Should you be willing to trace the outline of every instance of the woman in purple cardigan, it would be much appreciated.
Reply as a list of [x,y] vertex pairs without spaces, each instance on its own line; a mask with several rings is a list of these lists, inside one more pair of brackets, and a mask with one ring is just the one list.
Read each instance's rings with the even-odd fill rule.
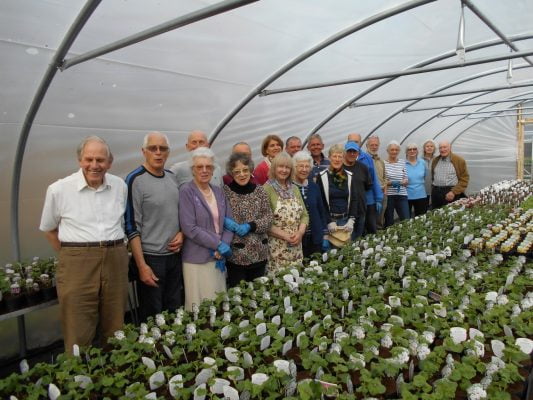
[[185,293],[185,308],[190,311],[194,303],[199,306],[203,299],[215,299],[216,293],[226,291],[226,283],[225,258],[231,256],[230,244],[234,234],[228,230],[224,230],[224,217],[232,217],[232,212],[221,188],[210,184],[214,168],[214,154],[210,149],[201,147],[191,152],[191,164],[193,180],[180,186],[179,216],[181,229],[185,236],[182,252],[183,270]]

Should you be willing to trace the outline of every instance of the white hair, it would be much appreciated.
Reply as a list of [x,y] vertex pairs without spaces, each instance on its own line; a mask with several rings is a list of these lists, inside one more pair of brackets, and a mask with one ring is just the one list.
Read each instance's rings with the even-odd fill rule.
[[393,140],[389,142],[386,148],[387,150],[391,149],[389,148],[394,145],[400,147],[401,149],[400,143],[395,140]]
[[311,166],[313,161],[311,154],[308,151],[302,150],[297,152],[293,155],[293,162],[295,166],[297,162],[302,161],[307,161]]
[[168,147],[170,147],[169,140],[167,136],[167,135],[157,131],[151,131],[144,136],[142,148],[146,149],[145,148],[148,146],[148,143],[150,136],[154,135],[158,135],[162,136],[165,140]]
[[192,169],[196,158],[210,158],[213,162],[214,164],[215,156],[213,152],[210,148],[204,147],[199,147],[191,152],[190,155],[189,163]]

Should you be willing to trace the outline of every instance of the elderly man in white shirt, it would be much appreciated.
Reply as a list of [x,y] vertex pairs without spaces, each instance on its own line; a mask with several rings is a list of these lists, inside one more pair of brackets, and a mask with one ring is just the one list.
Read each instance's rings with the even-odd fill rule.
[[53,247],[59,254],[59,261],[56,272],[56,279],[65,347],[66,352],[72,353],[73,345],[88,346],[92,344],[96,333],[96,327],[100,326],[102,345],[117,330],[123,326],[127,300],[128,280],[128,255],[124,241],[123,218],[127,197],[127,187],[124,181],[118,177],[107,173],[111,165],[111,155],[107,142],[96,136],[89,136],[81,142],[77,150],[80,169],[73,174],[50,185],[47,191],[40,227]]

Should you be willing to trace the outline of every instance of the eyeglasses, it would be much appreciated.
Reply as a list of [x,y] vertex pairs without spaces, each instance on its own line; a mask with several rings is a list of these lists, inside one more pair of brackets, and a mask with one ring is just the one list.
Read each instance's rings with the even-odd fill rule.
[[156,153],[158,151],[162,152],[160,153],[165,153],[169,151],[169,147],[167,146],[149,145],[150,146],[146,146],[145,149],[152,153]]
[[415,148],[409,148],[406,150],[411,151],[416,151],[419,149]]
[[245,168],[241,170],[233,170],[232,173],[234,176],[241,175],[246,175],[250,174],[250,170],[251,169]]
[[296,169],[301,170],[310,170],[311,168],[311,166],[307,163],[303,164],[296,164]]
[[193,167],[196,171],[200,171],[204,170],[208,171],[212,171],[214,170],[214,166],[212,165],[196,165]]

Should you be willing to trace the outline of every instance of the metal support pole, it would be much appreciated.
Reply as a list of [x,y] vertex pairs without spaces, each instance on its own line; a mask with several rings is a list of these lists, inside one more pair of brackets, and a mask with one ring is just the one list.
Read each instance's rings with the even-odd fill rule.
[[[519,51],[518,47],[503,34],[482,12],[469,0],[462,0],[462,4],[466,5],[473,13],[499,37],[512,49],[516,52]],[[533,62],[527,57],[523,57],[526,62],[533,66]]]
[[493,110],[478,111],[474,111],[467,113],[463,113],[441,114],[437,116],[440,117],[461,116],[466,116],[478,114],[483,114],[498,113],[511,111],[515,111],[521,109],[523,110],[528,109],[533,109],[533,107],[521,107],[520,105],[517,107],[513,107],[505,109]]
[[410,108],[403,110],[404,113],[410,112],[425,111],[435,110],[448,108],[448,109],[452,108],[463,107],[474,106],[485,105],[490,104],[490,105],[502,103],[524,101],[522,102],[533,101],[533,98],[526,98],[524,99],[511,99],[491,101],[484,102],[464,103],[463,104],[459,103],[451,105],[446,105],[430,107]]
[[524,87],[528,87],[533,86],[533,82],[529,84],[510,85],[493,87],[471,90],[463,91],[459,91],[444,93],[428,95],[424,96],[410,97],[369,102],[353,103],[350,106],[350,108],[354,108],[366,106],[386,104],[393,103],[409,101],[416,101],[420,100],[454,96],[468,94],[484,92],[492,92],[501,90],[505,90]]
[[500,114],[484,116],[476,116],[463,118],[466,120],[485,119],[495,118],[514,117],[519,117],[522,115],[533,115],[533,113],[523,114],[514,113],[512,114],[504,114],[500,113]]
[[414,68],[398,71],[380,74],[369,75],[358,78],[354,78],[320,83],[308,85],[304,85],[281,88],[277,89],[263,90],[259,96],[266,96],[276,94],[307,90],[312,89],[337,86],[363,82],[418,74],[466,67],[476,65],[523,57],[526,55],[533,55],[533,50],[528,50],[522,52],[514,53],[470,60],[463,63],[452,63],[444,64],[428,67]]
[[27,353],[27,344],[25,326],[25,319],[24,315],[21,315],[17,317],[17,323],[19,338],[19,355],[21,358],[26,357]]
[[184,15],[138,33],[93,50],[71,58],[64,61],[61,66],[61,70],[67,69],[75,65],[94,58],[131,45],[178,28],[221,13],[258,1],[259,0],[226,0]]
[[11,192],[11,229],[12,247],[13,255],[15,260],[20,260],[19,223],[18,219],[19,215],[19,195],[22,164],[27,141],[34,119],[36,115],[61,62],[79,33],[96,8],[100,4],[101,0],[88,0],[64,38],[53,57],[45,73],[35,94],[22,126],[20,134],[14,161],[13,170]]
[[318,52],[344,38],[367,27],[386,19],[426,4],[436,1],[437,0],[412,0],[403,4],[396,6],[372,16],[336,33],[299,55],[295,58],[279,68],[253,89],[217,124],[209,139],[210,145],[214,142],[220,133],[240,111],[258,95],[264,89],[273,82],[299,64]]

